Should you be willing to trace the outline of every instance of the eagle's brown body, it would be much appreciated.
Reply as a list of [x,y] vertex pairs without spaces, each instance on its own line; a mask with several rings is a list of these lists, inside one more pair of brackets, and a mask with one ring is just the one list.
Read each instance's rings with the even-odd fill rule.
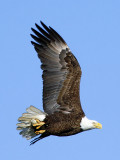
[[79,113],[77,115],[73,113],[70,115],[71,114],[66,114],[66,115],[62,113],[58,112],[58,113],[53,114],[46,117],[45,121],[46,127],[46,132],[50,134],[50,135],[65,136],[76,134],[82,131],[80,128],[80,125],[81,117],[83,117],[83,112],[82,115]]

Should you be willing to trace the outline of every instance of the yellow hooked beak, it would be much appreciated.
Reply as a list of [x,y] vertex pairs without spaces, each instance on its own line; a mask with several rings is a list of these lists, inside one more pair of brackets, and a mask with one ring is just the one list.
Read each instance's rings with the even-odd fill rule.
[[98,123],[94,124],[95,128],[102,129],[102,124]]

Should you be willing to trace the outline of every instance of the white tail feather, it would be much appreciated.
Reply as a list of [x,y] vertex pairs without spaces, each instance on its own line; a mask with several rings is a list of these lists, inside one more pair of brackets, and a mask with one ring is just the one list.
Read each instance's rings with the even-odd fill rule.
[[17,130],[23,130],[20,132],[20,136],[21,135],[27,139],[30,139],[36,136],[37,136],[34,132],[34,131],[33,127],[32,127],[35,122],[36,124],[36,119],[41,120],[39,121],[44,121],[44,118],[45,120],[47,114],[41,111],[33,106],[31,106],[25,110],[28,112],[22,114],[22,118],[21,116],[18,120],[20,123],[17,124],[18,128],[17,126]]

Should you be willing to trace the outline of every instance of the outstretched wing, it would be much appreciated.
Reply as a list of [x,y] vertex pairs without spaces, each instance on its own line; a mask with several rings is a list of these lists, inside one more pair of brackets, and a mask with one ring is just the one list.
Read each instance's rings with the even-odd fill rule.
[[32,32],[33,31],[35,35],[31,34],[32,38],[38,43],[36,43],[32,41],[33,46],[34,44],[35,50],[36,50],[41,61],[41,67],[43,71],[43,76],[42,74],[43,80],[43,107],[45,112],[49,114],[51,114],[55,112],[56,111],[61,111],[65,113],[69,113],[72,111],[81,112],[83,113],[80,102],[79,91],[79,87],[81,75],[81,69],[77,60],[71,52],[65,41],[63,39],[55,30],[50,27],[48,28],[42,21],[41,23],[44,29],[42,29],[39,25],[35,24],[38,30],[39,31],[37,31],[32,28]]

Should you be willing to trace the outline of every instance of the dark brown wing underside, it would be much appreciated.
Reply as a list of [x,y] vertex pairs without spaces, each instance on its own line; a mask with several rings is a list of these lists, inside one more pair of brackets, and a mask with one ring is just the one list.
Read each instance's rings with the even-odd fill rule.
[[41,61],[41,67],[43,71],[43,76],[42,74],[43,80],[43,107],[46,113],[51,114],[55,112],[56,111],[61,111],[65,113],[70,113],[71,111],[82,112],[83,112],[80,103],[79,91],[79,87],[81,75],[81,69],[78,62],[74,56],[71,52],[66,43],[60,35],[54,30],[50,27],[48,28],[45,24],[41,23],[45,30],[44,30],[39,26],[36,23],[36,26],[40,32],[37,31],[33,29],[32,30],[36,35],[37,36],[31,35],[32,37],[37,43],[33,42],[31,43],[34,45],[35,49],[36,50]]

